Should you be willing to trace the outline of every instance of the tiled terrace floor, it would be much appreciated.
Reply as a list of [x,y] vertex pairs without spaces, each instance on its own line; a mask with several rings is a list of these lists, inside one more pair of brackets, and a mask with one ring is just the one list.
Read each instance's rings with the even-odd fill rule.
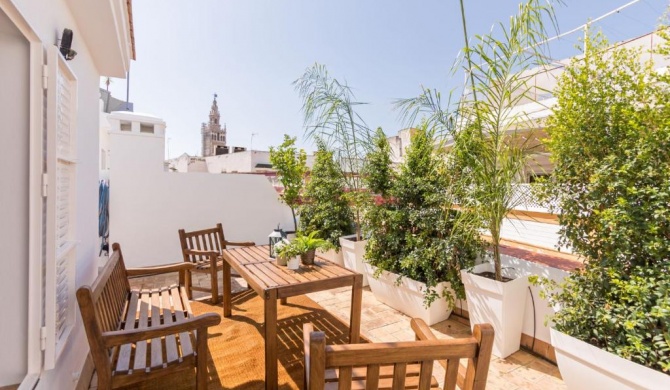
[[[504,359],[493,357],[491,362],[487,386],[489,390],[539,389],[543,390],[566,389],[557,367],[550,362],[522,350]],[[369,288],[364,288],[362,306],[361,333],[372,342],[408,341],[415,340],[410,325],[410,318],[376,300]],[[348,323],[351,294],[350,288],[340,288],[307,295],[329,312]],[[430,327],[438,338],[463,337],[470,334],[469,327],[458,321],[450,319]],[[177,282],[176,274],[131,280],[131,286],[149,288]],[[209,279],[207,275],[194,275],[193,284],[205,287],[209,287]],[[240,291],[247,285],[242,278],[234,278],[233,291]],[[433,372],[442,385],[444,374],[442,367],[436,364]],[[194,292],[194,299],[206,298],[206,293]],[[218,286],[222,286],[221,278]]]

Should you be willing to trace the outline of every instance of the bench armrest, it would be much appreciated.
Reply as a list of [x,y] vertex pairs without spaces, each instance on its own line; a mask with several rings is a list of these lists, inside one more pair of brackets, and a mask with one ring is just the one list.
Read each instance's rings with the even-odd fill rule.
[[180,262],[181,263],[176,263],[152,267],[130,268],[126,270],[128,277],[148,276],[168,273],[177,272],[181,272],[189,270],[195,268],[195,265],[190,263]]
[[423,320],[419,318],[412,318],[410,323],[412,329],[415,333],[416,337],[416,340],[436,340],[437,338],[432,332],[431,330]]
[[237,242],[227,241],[228,240],[224,241],[224,245],[229,246],[254,246],[257,245],[253,242]]
[[161,325],[145,329],[138,329],[103,332],[102,336],[106,347],[109,348],[125,344],[148,340],[176,334],[183,332],[206,328],[217,325],[221,322],[221,315],[214,313],[208,313],[192,318],[188,319],[183,322],[166,325]]

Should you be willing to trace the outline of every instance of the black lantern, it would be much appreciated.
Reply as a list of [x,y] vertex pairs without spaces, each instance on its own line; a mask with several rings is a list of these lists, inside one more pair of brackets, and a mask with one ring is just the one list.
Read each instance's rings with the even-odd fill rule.
[[277,243],[281,242],[285,235],[282,229],[280,229],[278,225],[278,227],[277,228],[273,230],[269,236],[269,254],[270,258],[275,258],[276,254],[275,251],[275,247]]

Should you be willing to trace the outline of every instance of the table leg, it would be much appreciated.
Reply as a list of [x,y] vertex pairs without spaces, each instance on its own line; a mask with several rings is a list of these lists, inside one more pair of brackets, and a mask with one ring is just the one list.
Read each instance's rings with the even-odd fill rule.
[[362,298],[362,281],[363,275],[357,274],[354,278],[352,289],[352,291],[350,321],[350,329],[349,342],[354,345],[360,341],[360,328],[361,320]]
[[266,292],[264,305],[265,311],[264,315],[265,325],[265,386],[266,390],[273,390],[277,389],[278,383],[277,345],[277,291],[273,289]]
[[231,317],[231,308],[232,304],[231,301],[232,291],[231,272],[231,268],[227,261],[223,260],[223,264],[223,313],[224,317]]

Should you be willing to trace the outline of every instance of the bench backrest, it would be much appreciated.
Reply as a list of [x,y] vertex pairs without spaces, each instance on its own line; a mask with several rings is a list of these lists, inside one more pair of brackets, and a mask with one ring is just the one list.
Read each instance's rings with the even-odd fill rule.
[[130,287],[122,254],[119,244],[115,243],[113,247],[113,252],[92,286],[82,286],[77,291],[77,298],[93,359],[97,369],[100,370],[100,365],[104,366],[109,357],[109,353],[102,338],[103,332],[117,330],[122,317],[126,300],[130,291]]
[[184,261],[193,263],[206,262],[210,260],[208,256],[188,254],[188,250],[208,251],[221,253],[226,247],[222,224],[219,223],[213,228],[187,232],[183,229],[179,229],[179,235]]
[[[364,381],[366,389],[388,388],[399,389],[410,388],[431,389],[433,361],[446,361],[446,372],[444,389],[455,389],[457,384],[464,390],[485,389],[493,341],[493,329],[490,324],[475,325],[472,337],[456,339],[439,339],[402,342],[340,345],[326,345],[324,332],[311,332],[309,339],[309,360],[306,374],[309,376],[309,390],[324,389],[325,381],[335,381],[332,375],[326,374],[327,369],[339,369],[337,380],[339,390],[352,389],[352,379],[360,385]],[[420,363],[420,371],[409,378],[408,366],[411,363]],[[468,359],[468,368],[459,375],[460,359]],[[365,374],[362,378],[354,367],[366,367]],[[384,377],[380,377],[380,369],[384,365]],[[388,369],[393,370],[391,375]]]

